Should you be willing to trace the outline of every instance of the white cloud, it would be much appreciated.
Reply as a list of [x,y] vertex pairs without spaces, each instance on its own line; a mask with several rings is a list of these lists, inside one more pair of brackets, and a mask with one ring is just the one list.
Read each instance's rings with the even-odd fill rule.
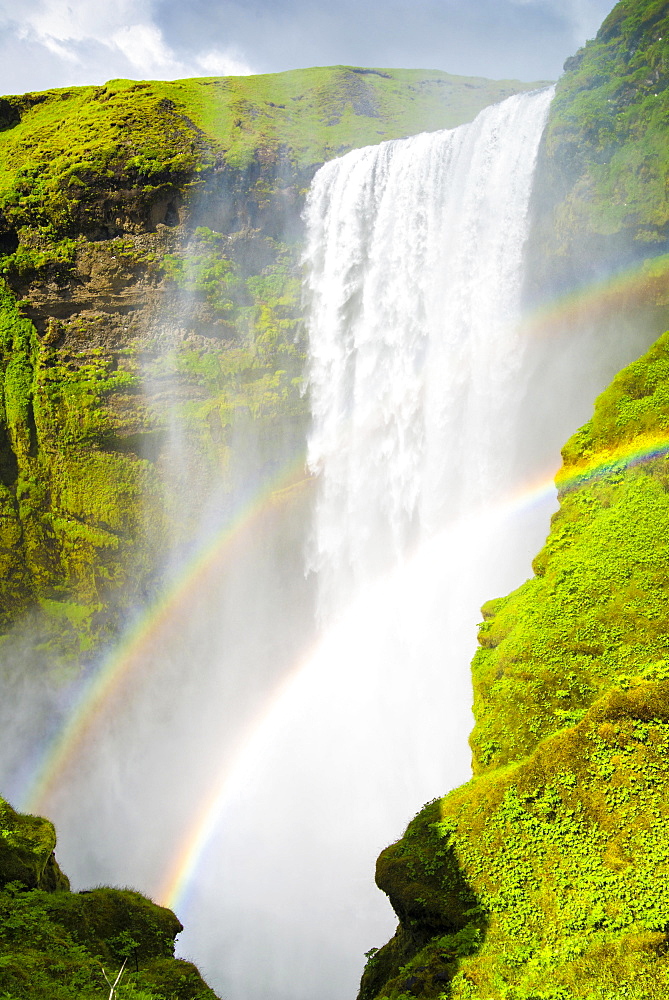
[[113,33],[110,38],[110,45],[115,46],[131,65],[145,75],[149,75],[154,71],[174,71],[178,72],[184,68],[173,52],[164,42],[161,31],[153,24],[138,23],[123,27]]
[[50,39],[62,42],[76,42],[90,39],[105,43],[118,28],[150,17],[150,8],[145,0],[117,0],[113,3],[92,3],[88,0],[25,0],[16,19],[20,22],[20,31],[43,41]]
[[48,36],[41,41],[45,48],[54,55],[67,62],[76,63],[78,59],[76,54],[72,49],[51,37]]
[[214,49],[196,56],[197,65],[208,75],[227,76],[238,76],[251,74],[255,71],[246,63],[240,53],[235,50],[223,52],[218,49]]
[[167,43],[155,15],[154,0],[114,0],[110,2],[87,0],[23,0],[19,9],[10,7],[10,0],[0,0],[0,93],[15,93],[30,89],[86,83],[101,83],[113,77],[170,79],[209,75],[245,75],[254,72],[237,49],[209,45],[194,53],[179,53]]

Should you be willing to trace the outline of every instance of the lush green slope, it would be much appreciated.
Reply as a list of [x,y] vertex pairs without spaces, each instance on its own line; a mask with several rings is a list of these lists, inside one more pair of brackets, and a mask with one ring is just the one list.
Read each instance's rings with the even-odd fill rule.
[[535,562],[536,576],[511,595],[486,605],[474,670],[476,726],[472,736],[475,779],[443,799],[429,804],[410,826],[403,839],[380,855],[376,881],[388,894],[401,921],[396,938],[371,958],[363,983],[362,997],[438,997],[528,1000],[663,998],[669,993],[669,839],[669,583],[667,577],[669,521],[669,333],[639,361],[623,371],[597,402],[594,417],[565,447],[559,506],[545,547]]
[[4,98],[0,106],[3,162],[0,175],[0,191],[8,191],[14,179],[33,179],[26,153],[48,174],[37,179],[42,186],[33,196],[49,191],[57,177],[65,190],[93,172],[123,170],[137,179],[209,166],[206,156],[221,156],[231,165],[240,168],[283,151],[297,168],[313,166],[354,147],[427,130],[452,127],[472,119],[483,107],[538,84],[453,76],[439,71],[376,69],[338,66],[256,76],[194,79],[171,82],[136,82],[116,79],[101,87],[78,87]]
[[[476,724],[471,738],[475,776],[470,783],[425,807],[399,842],[381,854],[376,882],[388,895],[401,921],[395,938],[370,958],[362,983],[362,999],[416,997],[491,1000],[663,1000],[669,993],[669,767],[669,333],[639,360],[622,371],[597,401],[593,418],[566,444],[559,480],[560,506],[546,543],[534,562],[535,575],[513,594],[487,603],[473,670]],[[669,180],[669,4],[655,0],[621,0],[595,38],[569,62],[558,85],[541,151],[534,196],[529,295],[539,302],[583,286],[593,286],[546,323],[562,336],[608,342],[622,335],[647,344],[669,325],[669,221],[667,195]]]
[[497,82],[412,70],[371,70],[349,67],[333,67],[251,77],[155,82],[112,81],[103,87],[79,87],[0,99],[0,224],[8,250],[20,238],[23,245],[29,233],[63,237],[118,235],[131,225],[151,228],[157,222],[176,223],[179,203],[225,175],[257,212],[272,194],[268,171],[284,190],[299,179],[303,184],[317,165],[351,148],[425,130],[455,126],[471,119],[485,106],[533,85],[510,81]]
[[[214,485],[223,495],[221,507],[234,513],[235,489],[247,494],[276,478],[283,467],[298,469],[307,412],[301,388],[304,353],[300,283],[300,211],[310,178],[320,162],[351,147],[424,129],[454,125],[473,117],[483,106],[531,85],[453,77],[443,73],[334,67],[255,77],[157,82],[113,81],[103,87],[72,88],[0,99],[0,272],[5,282],[0,297],[0,553],[5,582],[0,591],[0,630],[6,633],[20,619],[23,637],[52,663],[84,657],[113,635],[126,610],[157,593],[166,546],[187,546]],[[178,422],[186,445],[176,445],[169,430]]]

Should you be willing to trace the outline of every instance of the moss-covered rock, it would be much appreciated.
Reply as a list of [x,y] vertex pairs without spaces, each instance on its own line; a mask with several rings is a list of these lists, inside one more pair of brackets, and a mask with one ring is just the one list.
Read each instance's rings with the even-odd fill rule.
[[[535,197],[531,287],[534,297],[572,289],[634,266],[652,256],[666,254],[669,247],[669,205],[666,194],[669,172],[669,156],[665,128],[669,111],[669,10],[662,0],[620,0],[593,39],[565,64],[565,72],[558,84],[539,156]],[[665,266],[663,303],[663,330],[669,322],[669,284]]]
[[6,801],[0,799],[0,887],[10,883],[20,883],[27,889],[42,889],[50,891],[69,888],[69,882],[60,870],[54,856],[56,837],[53,825],[47,820],[37,817],[18,814]]
[[669,531],[669,333],[641,359],[623,371],[597,401],[593,419],[567,443],[558,480],[560,503],[546,545],[535,562],[536,576],[509,596],[488,603],[473,666],[476,724],[471,738],[475,776],[470,783],[424,808],[404,836],[378,859],[377,882],[388,894],[401,922],[395,939],[372,956],[361,987],[363,998],[408,996],[528,1000],[570,998],[661,998],[669,988],[669,844],[665,832],[669,816],[669,601],[666,541]]
[[106,994],[105,975],[113,982],[123,966],[117,997],[132,1000],[164,1000],[165,996],[181,1000],[215,1000],[215,994],[207,987],[192,963],[174,959],[174,939],[183,928],[173,913],[133,891],[101,888],[79,893],[70,893],[68,879],[62,874],[53,856],[56,840],[53,824],[41,818],[19,814],[0,798],[0,992],[9,1000],[70,1000],[75,997],[92,1000]]

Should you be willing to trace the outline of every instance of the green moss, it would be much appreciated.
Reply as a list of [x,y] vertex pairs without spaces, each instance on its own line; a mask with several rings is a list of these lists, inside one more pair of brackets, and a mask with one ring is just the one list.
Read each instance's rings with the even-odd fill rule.
[[[653,254],[665,253],[669,242],[669,201],[666,194],[669,175],[669,152],[666,140],[666,124],[669,111],[669,15],[666,6],[653,0],[621,0],[608,17],[594,40],[566,63],[549,116],[540,159],[536,194],[540,207],[536,223],[537,258],[533,266],[547,288],[578,285],[595,279],[608,269],[620,269]],[[664,325],[667,321],[665,281]]]
[[[12,295],[0,288],[0,379],[3,407],[0,416],[0,472],[3,482],[0,528],[0,553],[7,573],[2,595],[2,616],[5,627],[21,612],[42,613],[42,625],[35,628],[41,642],[61,644],[78,655],[103,638],[115,617],[95,617],[114,592],[121,609],[154,574],[159,553],[155,535],[165,528],[161,518],[163,489],[153,465],[134,454],[113,448],[117,426],[112,400],[134,389],[138,378],[132,372],[114,367],[113,359],[93,348],[73,356],[63,355],[38,338],[31,323],[20,316]],[[146,510],[156,528],[147,530]],[[77,606],[82,614],[69,613]]]
[[106,994],[105,972],[113,981],[125,960],[125,967],[118,991],[118,1000],[215,1000],[215,994],[206,986],[193,964],[174,959],[174,938],[183,928],[173,913],[133,891],[101,888],[79,893],[69,892],[69,884],[54,860],[56,837],[52,824],[42,818],[19,814],[0,798],[0,995],[11,1000],[92,1000]]
[[68,880],[60,871],[54,859],[54,852],[56,841],[55,831],[51,823],[39,817],[20,815],[5,801],[0,799],[0,886],[13,882],[21,883],[25,888],[37,889],[66,889],[69,885]]
[[[661,998],[669,991],[669,842],[664,832],[669,818],[669,593],[666,570],[669,559],[669,466],[665,450],[647,444],[667,442],[669,335],[664,335],[644,357],[621,372],[596,402],[593,418],[565,445],[559,504],[546,545],[535,562],[536,576],[510,595],[487,603],[473,670],[475,694],[474,780],[423,809],[399,842],[380,855],[376,876],[401,920],[396,937],[376,954],[363,980],[362,997],[441,996],[490,1000]],[[442,951],[440,937],[465,930],[472,950],[456,956]]]
[[[303,170],[354,146],[424,130],[457,125],[474,117],[484,106],[532,85],[509,81],[494,82],[421,71],[365,71],[345,66],[252,77],[153,82],[111,81],[103,87],[69,88],[3,99],[7,126],[0,134],[0,227],[19,234],[22,246],[5,261],[5,270],[25,274],[53,262],[68,261],[69,237],[120,227],[111,220],[121,199],[126,221],[165,221],[183,194],[194,193],[209,174],[223,163],[236,170],[286,161],[288,173]],[[273,186],[256,176],[256,191],[248,193],[260,203],[272,198]],[[39,233],[62,242],[29,248]]]
[[[49,326],[39,337],[7,288],[0,289],[0,540],[0,557],[5,573],[0,609],[5,630],[23,613],[34,642],[54,659],[79,659],[112,637],[126,607],[156,591],[166,543],[187,543],[198,515],[197,503],[230,467],[233,430],[240,422],[253,424],[261,441],[258,459],[267,475],[284,460],[281,451],[287,430],[301,437],[307,412],[301,384],[304,353],[297,248],[267,240],[269,264],[250,275],[225,254],[230,239],[203,226],[195,230],[191,250],[168,255],[160,264],[169,277],[164,295],[173,296],[184,325],[203,326],[209,335],[128,346],[96,346],[96,318],[87,315]],[[167,430],[177,417],[188,440],[188,456],[181,469],[167,453]],[[121,256],[134,255],[132,240],[113,240],[113,250]],[[79,619],[66,613],[70,605],[86,609]],[[186,487],[191,499],[187,515],[180,500]]]
[[564,446],[565,464],[558,481],[573,482],[573,472],[585,467],[594,473],[563,492],[547,543],[534,562],[538,575],[505,600],[490,608],[480,634],[482,648],[474,662],[475,697],[487,706],[471,737],[477,767],[493,766],[525,755],[540,739],[571,721],[620,677],[636,673],[643,665],[664,659],[669,650],[668,586],[665,569],[669,553],[665,545],[669,534],[668,463],[662,456],[629,466],[646,442],[664,440],[669,426],[669,400],[666,387],[669,370],[669,337],[665,334],[642,360],[623,370],[597,402],[593,419]]

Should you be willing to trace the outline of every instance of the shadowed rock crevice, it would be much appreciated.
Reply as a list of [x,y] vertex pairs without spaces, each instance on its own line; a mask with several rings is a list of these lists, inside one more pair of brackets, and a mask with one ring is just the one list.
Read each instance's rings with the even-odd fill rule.
[[0,425],[0,482],[2,485],[10,488],[15,486],[18,476],[18,463],[16,455],[12,448],[6,425]]
[[358,1000],[373,1000],[378,996],[393,998],[407,995],[417,997],[451,996],[451,983],[458,972],[463,958],[475,954],[483,944],[488,924],[488,917],[459,862],[455,847],[438,827],[441,817],[440,802],[434,802],[427,806],[410,824],[403,839],[382,852],[377,862],[376,883],[387,895],[400,922],[393,939],[381,949],[369,952]]

